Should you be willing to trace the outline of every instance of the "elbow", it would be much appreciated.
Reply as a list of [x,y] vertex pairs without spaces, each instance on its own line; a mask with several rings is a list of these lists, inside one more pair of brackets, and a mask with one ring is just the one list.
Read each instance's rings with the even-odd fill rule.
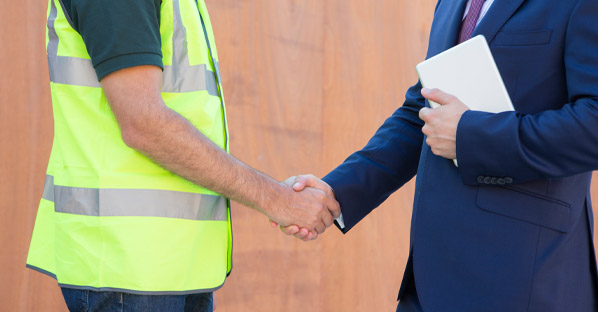
[[139,113],[133,116],[128,116],[128,118],[122,118],[118,119],[121,132],[121,137],[125,145],[138,151],[145,154],[160,146],[159,142],[163,140],[164,133],[163,130],[168,123],[168,120],[165,120],[165,113],[162,111],[152,112],[148,113]]
[[162,145],[158,142],[164,142],[165,131],[163,131],[169,123],[167,110],[160,111],[151,111],[127,116],[127,118],[117,118],[121,133],[122,140],[127,146],[145,154],[156,148],[158,148]]
[[148,144],[147,139],[149,137],[147,133],[142,129],[133,125],[125,125],[121,127],[121,137],[126,146],[136,150],[142,151],[146,148]]

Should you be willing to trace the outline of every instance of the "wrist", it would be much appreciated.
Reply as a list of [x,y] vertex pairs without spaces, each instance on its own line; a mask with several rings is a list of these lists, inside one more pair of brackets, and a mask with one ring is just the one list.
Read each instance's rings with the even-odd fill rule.
[[256,190],[258,199],[257,205],[256,209],[268,217],[276,221],[280,220],[275,220],[278,213],[277,213],[283,203],[287,190],[282,183],[269,179],[268,183],[267,183],[262,187]]

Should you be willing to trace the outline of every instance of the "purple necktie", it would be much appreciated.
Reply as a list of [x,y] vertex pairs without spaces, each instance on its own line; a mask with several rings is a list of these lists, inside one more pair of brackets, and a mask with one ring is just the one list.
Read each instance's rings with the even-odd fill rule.
[[461,43],[471,38],[473,32],[477,24],[481,11],[483,4],[486,0],[472,0],[470,6],[469,10],[464,20],[461,25],[461,29],[459,35],[458,43]]

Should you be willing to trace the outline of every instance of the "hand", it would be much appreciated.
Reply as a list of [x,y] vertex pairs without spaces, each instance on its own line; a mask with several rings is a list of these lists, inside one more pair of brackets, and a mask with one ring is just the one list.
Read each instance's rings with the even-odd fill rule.
[[[303,191],[307,187],[316,188],[325,192],[328,197],[333,199],[336,201],[335,195],[331,187],[323,181],[312,175],[301,175],[296,177],[292,177],[286,180],[289,181],[293,181],[293,190],[297,192]],[[310,231],[306,228],[301,228],[296,225],[289,225],[288,227],[280,226],[280,228],[285,234],[294,236],[299,239],[306,241],[317,239],[318,233]],[[338,218],[340,214],[340,206],[338,206],[338,214],[334,213],[334,218]],[[272,226],[274,227],[279,226],[275,221],[270,220]]]
[[434,109],[428,108],[422,108],[419,113],[419,118],[425,122],[422,131],[427,136],[426,143],[431,147],[431,151],[436,155],[449,159],[456,159],[456,137],[457,127],[461,117],[465,111],[470,109],[456,97],[437,89],[430,89],[424,88],[420,91],[424,97],[441,105],[440,107]]
[[294,191],[292,187],[295,177],[292,177],[281,183],[289,192],[284,192],[280,199],[272,202],[272,206],[276,209],[271,209],[269,214],[272,224],[280,224],[282,228],[293,224],[298,228],[297,233],[308,233],[303,236],[314,239],[326,229],[333,224],[334,219],[340,215],[340,208],[336,200],[330,194],[316,188],[308,187],[299,192]]

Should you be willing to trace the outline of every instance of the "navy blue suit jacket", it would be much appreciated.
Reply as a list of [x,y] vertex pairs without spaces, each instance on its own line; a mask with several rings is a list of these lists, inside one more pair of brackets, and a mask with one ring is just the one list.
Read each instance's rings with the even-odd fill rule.
[[[589,192],[592,170],[598,169],[598,0],[496,0],[473,34],[483,34],[487,39],[516,111],[497,114],[468,111],[461,117],[457,132],[457,169],[450,160],[434,155],[425,143],[418,112],[427,103],[421,95],[419,83],[408,89],[404,104],[390,116],[363,149],[355,153],[323,179],[333,187],[341,207],[347,232],[410,178],[417,174],[411,229],[411,253],[403,284],[413,277],[424,311],[596,311],[596,267],[591,236],[591,206]],[[440,0],[437,5],[431,30],[427,57],[433,56],[455,45],[466,0]]]

